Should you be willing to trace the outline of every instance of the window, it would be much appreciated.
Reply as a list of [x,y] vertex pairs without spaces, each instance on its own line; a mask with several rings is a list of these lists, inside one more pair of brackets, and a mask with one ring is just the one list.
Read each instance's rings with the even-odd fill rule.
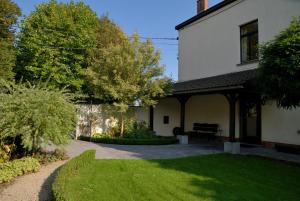
[[169,124],[169,116],[164,116],[163,120],[164,124]]
[[241,26],[240,25],[241,44],[241,63],[245,63],[259,59],[258,58],[258,20],[251,22]]

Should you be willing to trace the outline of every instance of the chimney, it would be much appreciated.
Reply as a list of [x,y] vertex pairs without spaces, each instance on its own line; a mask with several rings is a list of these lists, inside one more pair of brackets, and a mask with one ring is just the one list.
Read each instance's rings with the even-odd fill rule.
[[198,14],[208,9],[208,0],[197,0],[197,14]]

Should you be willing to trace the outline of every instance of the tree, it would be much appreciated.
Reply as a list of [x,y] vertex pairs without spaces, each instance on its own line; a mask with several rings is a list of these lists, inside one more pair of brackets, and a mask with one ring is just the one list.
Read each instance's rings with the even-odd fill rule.
[[42,86],[36,86],[21,84],[23,85],[17,85],[12,83],[2,82],[2,90],[0,94],[0,109],[1,113],[0,118],[0,142],[2,142],[8,138],[14,138],[12,139],[20,138],[23,146],[26,150],[34,153],[44,144],[46,144],[50,141],[57,145],[66,143],[70,139],[71,133],[74,130],[76,122],[76,117],[75,108],[71,101],[71,96],[59,90],[49,90]]
[[278,106],[284,108],[288,109],[295,108],[300,106],[300,17],[295,19],[294,19],[288,28],[275,37],[275,39],[268,42],[261,47],[260,54],[261,57],[259,67],[259,74],[262,91],[264,98],[268,100],[276,100]]
[[15,30],[13,27],[16,23],[18,18],[21,14],[20,8],[14,3],[10,0],[0,0],[0,79],[12,79],[14,74],[13,73],[13,69],[15,65],[15,56],[16,54],[15,49],[13,45],[14,39],[14,34]]
[[18,65],[16,69],[17,74],[17,78],[33,82],[46,81],[50,76],[49,87],[55,87],[62,88],[66,87],[73,92],[81,91],[82,87],[85,83],[85,75],[87,64],[87,53],[89,48],[95,48],[96,40],[96,31],[98,24],[98,20],[97,16],[88,6],[81,2],[75,4],[72,0],[69,4],[55,2],[55,0],[51,0],[50,2],[41,4],[27,17],[21,23],[17,46],[19,50],[17,62]]
[[[101,52],[98,50],[101,49],[106,48],[120,44],[128,40],[126,35],[120,27],[115,23],[106,15],[107,16],[103,16],[98,20],[98,24],[95,34],[96,32],[96,48],[92,49],[90,49],[88,53],[88,57],[90,61],[94,58],[96,59],[100,57]],[[84,90],[85,94],[90,96],[91,98],[93,95],[93,91],[92,87],[88,84],[86,84]]]
[[92,57],[87,73],[88,79],[92,87],[95,96],[104,102],[109,103],[115,107],[120,114],[121,130],[121,136],[124,132],[124,119],[130,105],[134,105],[138,102],[144,106],[154,105],[157,103],[157,99],[165,96],[170,92],[171,82],[169,78],[163,77],[164,67],[160,66],[160,53],[155,50],[151,41],[141,42],[137,34],[135,34],[131,40],[124,40],[120,43],[112,45],[106,48],[99,49],[98,57]]

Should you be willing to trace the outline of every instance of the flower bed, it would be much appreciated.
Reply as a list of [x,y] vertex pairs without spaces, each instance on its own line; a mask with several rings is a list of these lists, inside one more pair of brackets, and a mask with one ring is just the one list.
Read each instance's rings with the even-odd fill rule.
[[78,140],[87,141],[98,143],[110,144],[129,145],[165,145],[174,144],[178,143],[178,140],[176,138],[172,137],[155,137],[144,139],[125,138],[101,137],[92,137],[80,136]]

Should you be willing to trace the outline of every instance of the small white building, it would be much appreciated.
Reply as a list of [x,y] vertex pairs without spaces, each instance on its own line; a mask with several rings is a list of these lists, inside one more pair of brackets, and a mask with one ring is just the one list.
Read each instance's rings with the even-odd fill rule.
[[275,102],[268,102],[262,105],[260,99],[260,95],[255,86],[256,70],[258,66],[258,45],[273,39],[275,35],[287,28],[293,18],[300,15],[300,0],[226,0],[210,8],[207,8],[207,0],[198,0],[198,14],[175,27],[179,33],[179,81],[174,86],[174,96],[163,99],[153,110],[138,113],[139,118],[149,122],[158,135],[167,136],[172,136],[174,127],[179,127],[185,132],[192,131],[194,123],[201,123],[218,124],[223,138],[249,143],[263,144],[270,148],[276,144],[296,145],[300,146],[300,109],[290,110],[277,109]]

